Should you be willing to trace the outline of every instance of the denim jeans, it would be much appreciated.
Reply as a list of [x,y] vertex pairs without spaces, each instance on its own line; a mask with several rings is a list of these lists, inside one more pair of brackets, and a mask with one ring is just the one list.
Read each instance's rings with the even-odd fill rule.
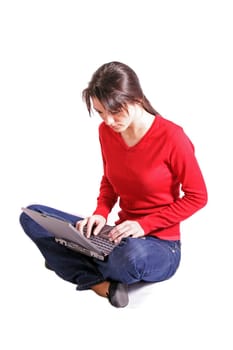
[[[41,252],[49,266],[54,270],[56,274],[65,280],[77,285],[77,290],[85,290],[98,283],[108,280],[113,280],[128,284],[132,284],[140,281],[149,282],[159,282],[170,278],[176,271],[180,262],[180,241],[176,241],[162,240],[152,236],[147,236],[143,239],[139,238],[125,238],[114,249],[105,261],[101,261],[74,251],[56,242],[51,234],[39,225],[23,212],[20,216],[20,222],[25,232],[37,246]],[[41,205],[32,205],[28,207],[52,216],[62,218],[74,224],[83,218],[66,213],[56,209]]]

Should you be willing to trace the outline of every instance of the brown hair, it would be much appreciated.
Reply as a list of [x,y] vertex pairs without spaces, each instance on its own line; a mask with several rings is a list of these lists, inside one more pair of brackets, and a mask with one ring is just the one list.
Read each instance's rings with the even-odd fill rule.
[[140,104],[145,110],[151,114],[156,115],[157,113],[143,93],[139,80],[135,72],[127,65],[119,62],[114,61],[103,65],[94,73],[90,82],[89,83],[87,88],[83,90],[82,95],[84,101],[85,101],[89,114],[91,115],[91,97],[96,97],[108,112],[116,113],[126,109],[128,104]]

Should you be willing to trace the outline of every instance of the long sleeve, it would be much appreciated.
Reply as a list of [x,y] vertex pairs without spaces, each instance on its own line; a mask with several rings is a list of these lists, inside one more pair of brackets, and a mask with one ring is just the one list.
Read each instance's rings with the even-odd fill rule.
[[[101,215],[107,219],[108,215],[117,201],[118,196],[115,192],[113,188],[106,175],[106,163],[105,161],[103,151],[102,153],[103,167],[103,171],[104,173],[100,184],[99,195],[97,199],[97,206],[93,214],[96,214]],[[100,143],[101,145],[101,140]]]
[[170,153],[169,162],[171,170],[177,180],[181,185],[181,189],[183,193],[183,196],[178,198],[173,202],[163,206],[154,212],[137,220],[141,225],[145,231],[146,234],[152,231],[159,230],[170,227],[188,218],[201,208],[207,204],[207,191],[203,176],[194,153],[194,148],[188,137],[184,134],[182,129],[177,129],[175,133],[170,138]]

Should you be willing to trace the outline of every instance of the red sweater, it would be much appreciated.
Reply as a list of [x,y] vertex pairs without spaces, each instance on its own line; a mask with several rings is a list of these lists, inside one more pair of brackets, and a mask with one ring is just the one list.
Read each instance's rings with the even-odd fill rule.
[[131,147],[127,146],[120,134],[115,132],[102,122],[99,128],[99,134],[103,160],[104,172],[101,183],[99,196],[97,202],[97,207],[94,213],[107,217],[119,197],[119,204],[120,208],[118,224],[126,220],[135,220],[140,224],[146,235],[152,235],[162,239],[175,240],[180,239],[180,222],[190,216],[205,205],[207,201],[207,192],[204,180],[194,153],[194,148],[191,142],[181,127],[157,115],[151,127],[137,144]]

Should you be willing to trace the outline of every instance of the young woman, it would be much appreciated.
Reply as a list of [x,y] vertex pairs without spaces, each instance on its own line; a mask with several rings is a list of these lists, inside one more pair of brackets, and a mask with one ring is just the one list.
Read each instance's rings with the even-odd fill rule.
[[111,304],[117,307],[125,307],[128,303],[127,286],[140,281],[159,282],[170,278],[177,270],[180,260],[180,222],[188,218],[207,203],[207,192],[204,180],[194,152],[194,147],[182,128],[158,114],[144,94],[137,76],[129,66],[119,62],[111,62],[101,66],[93,75],[87,87],[83,92],[83,97],[90,115],[94,109],[103,120],[98,129],[103,161],[103,173],[96,207],[92,215],[86,218],[77,217],[52,208],[39,205],[28,206],[34,210],[43,211],[50,215],[55,215],[68,220],[89,238],[91,234],[97,235],[106,223],[108,216],[118,199],[120,208],[119,217],[109,235],[109,239],[118,243],[106,260],[102,261],[75,252],[55,242],[54,237],[25,214],[21,214],[20,220],[24,230],[39,248],[46,261],[46,266],[55,271],[60,277],[77,285],[78,290],[92,289],[101,296],[108,298]]

